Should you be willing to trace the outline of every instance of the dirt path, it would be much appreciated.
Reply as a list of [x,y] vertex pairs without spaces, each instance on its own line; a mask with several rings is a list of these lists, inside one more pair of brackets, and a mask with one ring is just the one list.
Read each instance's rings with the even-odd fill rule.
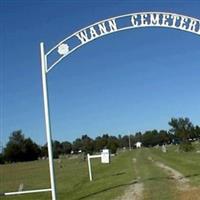
[[136,181],[134,181],[133,184],[132,184],[127,188],[122,196],[117,198],[117,199],[114,200],[142,200],[143,187],[143,183],[140,183]]
[[[140,182],[140,177],[136,177],[138,178],[132,182],[129,187],[125,190],[124,194],[120,197],[114,200],[142,200],[144,187],[143,183]],[[137,159],[135,158],[132,159],[132,160],[135,166],[136,162],[137,164]],[[136,173],[137,174],[138,174],[137,172],[137,168],[135,167],[134,169]]]
[[154,161],[156,165],[157,166],[161,168],[169,174],[176,182],[177,188],[180,192],[179,197],[180,200],[200,200],[200,188],[194,187],[191,186],[190,183],[189,179],[187,178],[182,174],[178,171],[160,162],[156,161]]
[[152,161],[157,166],[161,168],[168,174],[169,174],[170,177],[176,181],[177,189],[183,191],[194,189],[189,185],[189,179],[185,178],[185,176],[178,171],[158,161],[155,161],[150,157],[147,158]]

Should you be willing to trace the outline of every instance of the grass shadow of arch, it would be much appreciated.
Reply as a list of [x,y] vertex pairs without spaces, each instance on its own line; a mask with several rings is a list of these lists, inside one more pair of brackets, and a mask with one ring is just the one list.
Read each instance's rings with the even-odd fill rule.
[[130,183],[121,184],[117,185],[107,188],[104,189],[99,191],[95,192],[92,193],[77,199],[78,200],[82,200],[92,196],[94,196],[101,193],[114,189],[125,186],[127,186],[138,183],[138,181],[134,181]]

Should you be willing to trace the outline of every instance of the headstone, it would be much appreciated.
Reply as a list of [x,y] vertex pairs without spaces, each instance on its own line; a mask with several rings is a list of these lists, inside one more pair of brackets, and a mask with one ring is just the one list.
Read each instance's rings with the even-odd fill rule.
[[61,159],[58,159],[59,168],[63,168],[62,161]]
[[23,190],[24,186],[24,184],[22,183],[19,185],[18,192],[21,192]]
[[165,153],[167,152],[166,147],[165,145],[162,145],[162,152]]

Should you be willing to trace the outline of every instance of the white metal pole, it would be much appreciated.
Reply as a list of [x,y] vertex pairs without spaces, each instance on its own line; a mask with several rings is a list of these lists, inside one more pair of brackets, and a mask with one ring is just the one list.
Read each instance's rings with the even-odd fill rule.
[[44,43],[40,43],[41,57],[42,78],[43,94],[44,107],[45,119],[46,132],[48,148],[49,167],[50,175],[51,186],[52,200],[56,200],[56,192],[55,179],[54,166],[53,162],[52,143],[51,130],[50,119],[49,108],[48,97],[47,78],[47,62],[44,49]]
[[23,191],[13,192],[9,192],[2,194],[5,196],[17,195],[26,194],[33,193],[48,192],[52,190],[50,189],[37,189],[39,190],[35,190]]
[[88,163],[89,177],[91,182],[93,178],[92,177],[91,163],[90,159],[90,155],[88,154],[87,155]]
[[131,139],[130,136],[132,135],[129,135],[129,151],[131,151]]

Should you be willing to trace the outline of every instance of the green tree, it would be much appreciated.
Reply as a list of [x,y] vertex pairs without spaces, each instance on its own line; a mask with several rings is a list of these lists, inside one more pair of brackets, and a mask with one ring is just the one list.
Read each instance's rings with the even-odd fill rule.
[[169,123],[169,125],[173,128],[169,130],[177,137],[180,138],[181,141],[180,146],[180,150],[185,152],[192,151],[194,148],[191,143],[191,142],[187,140],[193,135],[194,126],[193,125],[190,121],[189,118],[177,118],[179,119],[174,118],[173,117]]
[[23,161],[26,161],[37,160],[41,152],[41,151],[38,145],[35,143],[29,138],[28,138],[26,139],[25,139],[23,144],[24,148],[23,151],[24,149],[24,157]]
[[70,154],[72,149],[72,144],[70,142],[66,141],[65,141],[61,143],[62,150],[62,154]]
[[159,144],[159,134],[157,130],[151,130],[153,131],[149,130],[151,131],[146,131],[142,136],[142,144],[147,147],[155,146],[155,145]]
[[22,133],[21,129],[16,131],[12,132],[11,137],[10,135],[9,140],[4,150],[4,152],[5,160],[9,162],[28,161],[35,160],[39,157],[40,153],[40,149],[38,145],[35,143],[29,138],[26,139]]
[[85,135],[83,135],[81,139],[82,145],[81,150],[87,154],[88,153],[92,154],[94,150],[94,142],[89,136]]
[[80,138],[78,138],[73,142],[72,147],[72,151],[73,149],[74,153],[78,153],[78,151],[82,149],[82,142]]
[[174,134],[178,139],[179,137],[182,141],[186,141],[189,138],[193,128],[193,124],[191,123],[189,118],[171,118],[171,122],[170,120],[169,124],[172,128],[171,127],[170,132]]
[[96,137],[96,138],[94,142],[95,147],[94,150],[99,152],[101,150],[105,148],[108,148],[109,139],[109,135],[107,134],[103,134],[102,138],[101,136]]
[[24,139],[25,141],[24,135],[23,135],[21,130],[16,130],[18,131],[14,131],[9,138],[9,141],[6,146],[4,150],[5,159],[10,162],[24,161]]
[[129,136],[126,135],[122,137],[122,142],[121,142],[123,147],[129,147]]
[[119,143],[118,139],[114,136],[110,136],[108,140],[108,141],[107,147],[113,155],[114,154],[117,152],[117,148],[119,147]]
[[163,130],[160,130],[159,133],[158,137],[159,139],[159,145],[166,144],[172,143],[170,142],[172,141],[170,137],[170,136],[167,131]]
[[199,126],[195,126],[195,133],[197,138],[200,138],[200,127]]
[[48,157],[48,151],[47,144],[46,144],[41,147],[41,151],[40,156],[43,157]]
[[118,138],[119,148],[123,148],[122,139],[122,137],[119,133]]
[[0,153],[0,164],[4,164],[5,163],[5,159],[3,153]]
[[97,138],[96,136],[94,143],[95,147],[95,151],[98,152],[102,149],[103,149],[105,144],[102,142],[102,137],[98,136]]
[[62,152],[62,146],[60,142],[56,140],[55,141],[54,140],[52,144],[53,150],[53,156],[54,158],[58,158],[59,156]]

